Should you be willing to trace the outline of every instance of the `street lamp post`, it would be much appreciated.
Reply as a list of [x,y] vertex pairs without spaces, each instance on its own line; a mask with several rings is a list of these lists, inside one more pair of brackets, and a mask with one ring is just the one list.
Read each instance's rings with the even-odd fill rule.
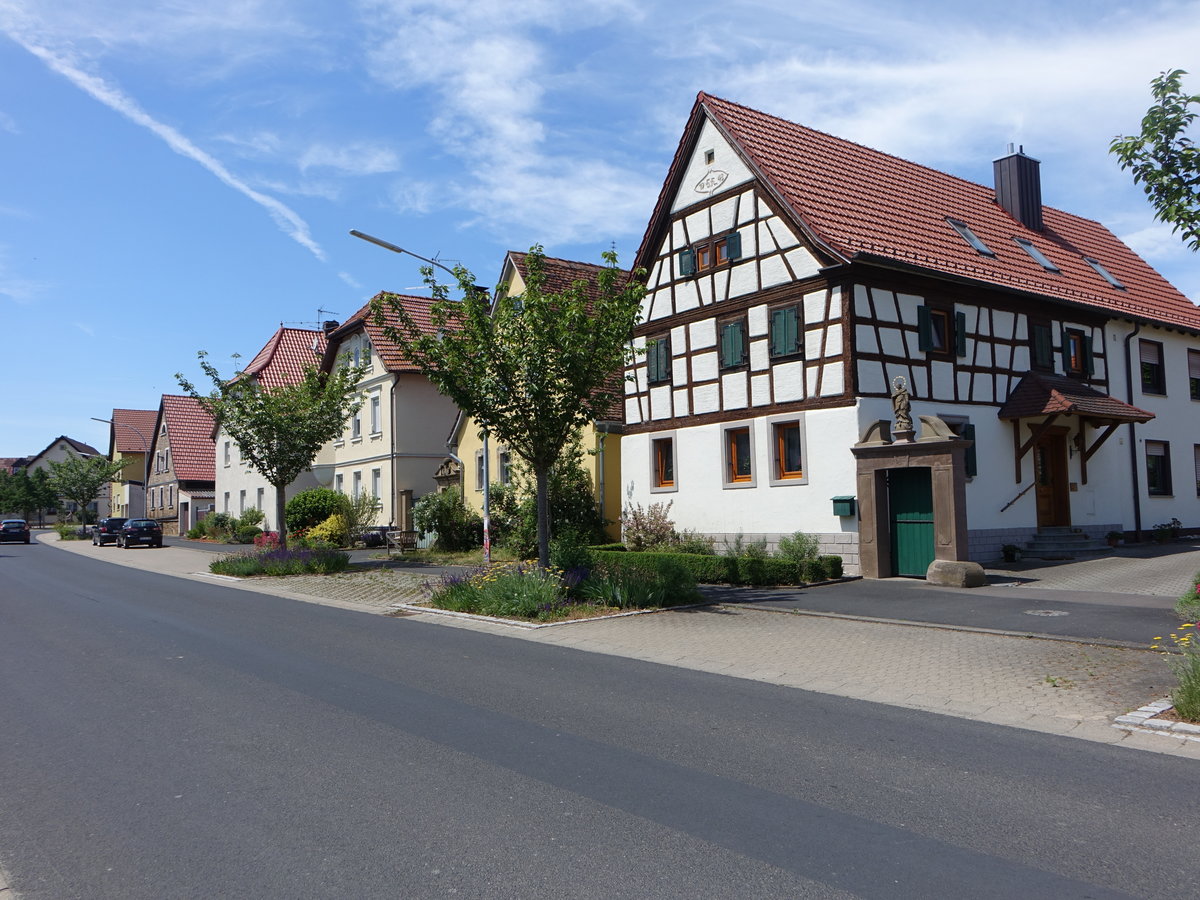
[[[108,424],[114,427],[121,426],[126,427],[134,431],[142,441],[144,454],[148,456],[149,448],[149,443],[146,437],[142,434],[138,428],[128,423],[94,417],[90,417],[92,420]],[[146,503],[146,487],[143,480],[142,487],[142,508],[140,517],[144,518],[146,513],[145,505]]]
[[[486,430],[482,433],[483,447],[483,551],[485,565],[490,564],[491,554],[490,529],[490,498],[488,442],[488,434]],[[406,254],[443,270],[453,276],[457,277],[454,271],[440,262],[421,256],[382,239],[352,229],[349,233],[355,237],[398,254]],[[458,461],[464,472],[464,486],[462,502],[466,504],[465,495],[466,468],[462,461]],[[474,290],[479,291],[479,287],[475,285]]]

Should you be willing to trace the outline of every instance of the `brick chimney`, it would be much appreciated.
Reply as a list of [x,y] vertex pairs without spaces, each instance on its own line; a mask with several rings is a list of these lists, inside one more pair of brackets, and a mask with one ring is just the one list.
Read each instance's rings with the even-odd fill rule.
[[322,323],[322,329],[325,335],[328,336],[340,326],[340,323],[336,320],[327,320]]
[[1010,143],[1007,156],[994,160],[995,200],[1015,218],[1028,228],[1039,231],[1043,229],[1040,177],[1040,161],[1024,154],[1023,146],[1015,153]]

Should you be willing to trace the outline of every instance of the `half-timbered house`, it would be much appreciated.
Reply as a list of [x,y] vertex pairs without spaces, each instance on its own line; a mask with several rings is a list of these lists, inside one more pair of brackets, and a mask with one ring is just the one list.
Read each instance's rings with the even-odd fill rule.
[[635,261],[648,272],[648,287],[626,399],[622,478],[629,503],[671,502],[676,523],[724,539],[767,539],[806,530],[864,575],[921,574],[933,558],[992,560],[1007,543],[1069,551],[1065,545],[1120,531],[1132,534],[1172,519],[1200,525],[1200,323],[1198,308],[1101,224],[1042,205],[1038,161],[1015,151],[994,162],[995,186],[982,186],[703,93],[699,94]]

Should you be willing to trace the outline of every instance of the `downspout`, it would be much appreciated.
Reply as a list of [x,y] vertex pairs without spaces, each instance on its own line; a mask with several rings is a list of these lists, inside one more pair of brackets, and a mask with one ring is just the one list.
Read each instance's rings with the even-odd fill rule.
[[394,528],[406,523],[396,523],[396,501],[399,488],[398,483],[396,445],[396,435],[398,427],[398,421],[396,401],[396,388],[399,376],[394,373],[392,382],[389,388],[389,415],[391,419],[391,426],[389,430],[391,479],[390,502],[390,521]]
[[[1140,543],[1142,539],[1142,533],[1139,480],[1138,475],[1138,464],[1136,442],[1136,425],[1133,421],[1128,424],[1129,431],[1132,496],[1133,500],[1135,540]],[[1124,344],[1124,357],[1127,394],[1127,402],[1132,406],[1134,401],[1133,392],[1132,369],[1130,350],[1133,338],[1139,334],[1142,326],[1142,322],[1135,322],[1133,330],[1126,336]]]
[[605,520],[605,446],[606,433],[602,432],[598,432],[598,449],[597,453],[598,473],[598,512],[601,520]]

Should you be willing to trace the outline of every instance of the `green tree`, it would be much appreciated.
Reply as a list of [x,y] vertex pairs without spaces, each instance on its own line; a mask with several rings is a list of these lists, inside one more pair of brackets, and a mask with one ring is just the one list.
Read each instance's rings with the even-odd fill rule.
[[50,469],[48,485],[58,496],[75,504],[77,517],[81,523],[86,519],[88,505],[97,499],[103,490],[129,463],[126,459],[111,460],[101,456],[81,457],[68,450],[68,458],[61,462],[49,461]]
[[1122,169],[1132,169],[1134,181],[1142,185],[1156,211],[1156,218],[1172,226],[1193,250],[1200,250],[1200,150],[1188,135],[1200,109],[1200,95],[1186,95],[1181,86],[1186,70],[1176,69],[1162,73],[1152,81],[1152,93],[1155,101],[1142,120],[1141,134],[1134,136],[1119,136],[1113,139],[1109,150],[1118,157]]
[[580,279],[562,291],[551,291],[545,281],[543,248],[535,245],[526,257],[525,292],[513,297],[502,284],[493,304],[464,266],[453,269],[464,298],[458,302],[450,299],[448,286],[437,283],[431,266],[421,270],[433,291],[432,330],[418,326],[395,295],[382,295],[375,303],[374,315],[386,334],[442,393],[528,464],[535,476],[538,517],[538,558],[543,567],[549,564],[550,529],[547,481],[552,465],[582,426],[599,417],[624,396],[614,389],[613,374],[621,371],[631,353],[630,340],[645,291],[638,272],[632,278],[617,267],[617,255],[609,251],[593,285]]
[[328,373],[321,372],[315,362],[304,369],[303,377],[296,383],[263,387],[239,370],[229,380],[223,379],[202,350],[199,354],[201,368],[213,383],[213,390],[204,396],[180,373],[175,376],[182,389],[201,404],[237,443],[243,458],[276,489],[275,517],[281,546],[286,547],[285,490],[299,475],[310,467],[321,447],[342,434],[347,420],[362,404],[355,387],[367,369],[363,366],[352,366],[344,356]]
[[35,513],[41,510],[53,511],[57,506],[58,496],[49,483],[49,475],[44,469],[35,469],[31,474],[25,469],[20,469],[12,474],[0,470],[0,511],[9,512],[19,512],[24,519],[32,522]]

